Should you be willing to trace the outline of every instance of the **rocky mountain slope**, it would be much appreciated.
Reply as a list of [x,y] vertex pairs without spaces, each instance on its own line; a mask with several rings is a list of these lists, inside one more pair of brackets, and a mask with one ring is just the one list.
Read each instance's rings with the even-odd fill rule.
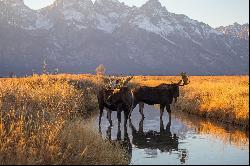
[[225,35],[234,37],[243,39],[248,40],[249,40],[249,24],[245,24],[241,25],[237,23],[233,23],[235,24],[224,27],[222,26],[215,29],[217,30],[225,34]]
[[249,51],[248,38],[242,37],[233,33],[227,33],[221,28],[215,29],[204,23],[193,20],[184,15],[175,14],[170,12],[157,0],[150,0],[145,4],[140,7],[130,7],[116,0],[96,0],[94,4],[91,0],[58,0],[52,5],[37,11],[31,9],[24,5],[23,0],[0,0],[0,75],[7,75],[11,72],[21,75],[41,72],[43,63],[46,62],[49,71],[52,72],[57,68],[60,72],[79,73],[94,72],[96,67],[100,64],[104,64],[109,74],[156,74],[160,75],[177,74],[183,71],[193,74],[199,75],[222,74],[244,74],[248,73],[249,63]]

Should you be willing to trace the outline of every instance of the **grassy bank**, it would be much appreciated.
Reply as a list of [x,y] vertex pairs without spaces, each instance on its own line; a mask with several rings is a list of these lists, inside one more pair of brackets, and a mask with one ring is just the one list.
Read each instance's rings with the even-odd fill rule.
[[[105,164],[129,164],[127,159],[126,152],[118,144],[114,147],[110,142],[103,140],[96,130],[95,124],[87,119],[97,113],[97,106],[96,91],[99,85],[100,78],[93,75],[65,75],[44,75],[40,76],[36,75],[26,78],[0,79],[0,164]],[[247,76],[223,77],[201,77],[195,76],[190,78],[191,83],[188,86],[180,87],[180,97],[176,105],[176,109],[180,109],[186,112],[215,120],[223,123],[236,124],[248,127],[249,119],[249,81]],[[164,83],[178,82],[181,77],[145,76],[135,76],[131,83],[142,85],[155,86]],[[201,125],[204,132],[211,130],[219,131],[216,127],[211,127],[210,122]],[[233,138],[237,140],[238,134]]]
[[125,151],[119,145],[113,146],[108,142],[103,140],[96,130],[93,123],[85,119],[92,114],[96,114],[97,106],[97,101],[95,93],[98,81],[96,77],[89,75],[60,75],[52,76],[44,75],[40,76],[37,75],[27,78],[0,79],[0,109],[1,113],[0,118],[0,164],[87,164],[128,164],[125,156]]
[[[180,87],[180,99],[176,105],[181,109],[189,113],[212,119],[216,121],[219,121],[227,123],[240,125],[248,128],[249,122],[249,76],[194,76],[189,78],[191,82],[188,86]],[[178,82],[180,79],[180,77],[151,76],[138,76],[133,79],[133,82],[141,85],[154,86],[164,83]]]

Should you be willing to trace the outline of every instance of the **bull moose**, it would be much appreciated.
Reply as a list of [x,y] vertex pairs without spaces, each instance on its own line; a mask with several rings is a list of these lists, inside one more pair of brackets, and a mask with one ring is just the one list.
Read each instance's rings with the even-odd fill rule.
[[105,86],[100,88],[97,95],[100,112],[99,121],[99,126],[100,126],[104,108],[107,108],[107,117],[111,126],[112,126],[112,124],[111,115],[112,111],[117,111],[118,125],[120,125],[121,121],[121,112],[124,111],[124,115],[125,117],[124,122],[124,126],[126,126],[128,117],[132,109],[133,100],[132,96],[133,96],[131,91],[129,87],[127,87],[128,82],[134,77],[128,77],[127,79],[123,81],[119,80],[117,81],[116,79],[116,86],[112,87],[113,86]]
[[[186,77],[186,73],[181,73],[182,79],[178,83],[166,84],[161,84],[158,86],[154,87],[150,87],[144,86],[137,88],[133,91],[134,97],[133,107],[135,107],[139,102],[139,110],[143,118],[144,118],[143,110],[144,104],[145,103],[150,105],[159,104],[160,104],[160,119],[162,119],[163,114],[165,107],[169,115],[169,119],[171,120],[171,113],[170,104],[172,104],[174,98],[176,103],[178,96],[179,98],[179,87],[182,86],[188,85],[190,82],[187,76]],[[183,84],[181,84],[182,82],[183,80]]]
[[[122,87],[122,88],[118,90],[119,91],[113,93],[113,94],[108,97],[107,102],[112,104],[113,105],[117,106],[117,111],[118,125],[120,125],[121,121],[121,112],[124,111],[124,126],[128,125],[127,124],[127,121],[131,112],[132,112],[133,102],[133,95],[131,89],[128,87]],[[111,115],[111,112],[110,113]]]

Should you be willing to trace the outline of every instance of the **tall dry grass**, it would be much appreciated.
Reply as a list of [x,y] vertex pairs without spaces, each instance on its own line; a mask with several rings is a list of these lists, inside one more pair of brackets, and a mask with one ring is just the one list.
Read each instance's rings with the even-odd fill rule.
[[86,117],[95,113],[97,106],[97,101],[95,93],[98,80],[94,76],[88,75],[58,75],[54,76],[44,75],[41,76],[36,75],[26,78],[0,79],[0,158],[0,164],[91,164],[128,164],[125,156],[125,151],[119,146],[113,146],[108,142],[103,140],[94,127],[93,123],[87,122]]
[[[216,121],[220,121],[232,124],[236,124],[241,125],[248,128],[249,120],[249,76],[191,76],[190,79],[191,83],[188,85],[180,88],[180,99],[176,105],[181,109],[187,112],[212,119]],[[180,81],[180,77],[176,77],[172,76],[169,77],[165,76],[138,76],[133,79],[134,83],[142,85],[151,86],[156,86],[162,83],[171,83],[171,81],[176,82]]]

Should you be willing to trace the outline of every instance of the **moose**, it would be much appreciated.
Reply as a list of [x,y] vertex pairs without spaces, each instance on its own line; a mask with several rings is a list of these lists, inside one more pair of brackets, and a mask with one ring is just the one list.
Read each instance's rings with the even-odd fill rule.
[[[127,121],[131,112],[132,112],[133,107],[133,95],[131,89],[128,87],[123,87],[116,92],[115,92],[107,98],[108,103],[112,103],[112,104],[117,106],[117,111],[118,125],[120,125],[121,121],[121,112],[124,111],[124,126],[128,125],[127,124]],[[111,113],[112,112],[108,113],[111,114]],[[109,117],[110,119],[110,116]]]
[[[174,98],[176,103],[179,96],[179,87],[182,86],[188,85],[190,82],[186,74],[187,73],[181,73],[182,79],[177,83],[165,84],[161,84],[155,87],[151,87],[143,86],[137,88],[133,91],[134,97],[133,107],[135,107],[138,103],[139,105],[139,110],[142,117],[143,118],[145,118],[143,111],[144,103],[151,105],[158,104],[160,104],[160,119],[162,119],[163,114],[165,107],[169,115],[169,120],[171,120],[171,111],[170,104],[172,104]],[[182,82],[183,80],[183,84],[181,84]]]
[[[115,86],[112,88],[112,85],[104,88],[101,88],[98,93],[98,100],[100,112],[99,121],[99,125],[100,127],[104,106],[108,109],[107,113],[107,117],[111,126],[112,126],[111,113],[113,111],[117,111],[118,125],[120,125],[121,121],[121,112],[124,111],[124,126],[126,126],[128,118],[130,118],[133,109],[139,104],[139,111],[144,119],[143,108],[145,103],[151,105],[160,104],[160,118],[162,119],[163,114],[165,107],[169,115],[169,119],[171,120],[171,111],[170,106],[175,98],[175,103],[179,95],[179,87],[182,86],[188,85],[190,82],[186,74],[187,73],[181,73],[182,79],[178,83],[166,84],[162,84],[158,86],[154,87],[141,86],[132,90],[127,86],[128,82],[134,77],[132,76],[127,78],[125,81],[117,80]],[[123,82],[120,85],[119,82]],[[114,88],[118,86],[120,88]],[[183,80],[183,84],[181,84],[182,82]]]
[[[111,126],[112,126],[112,124],[111,115],[112,111],[117,111],[118,124],[120,127],[121,119],[121,112],[124,111],[124,126],[126,126],[128,117],[132,109],[133,99],[133,95],[131,89],[127,86],[128,82],[134,77],[130,76],[132,77],[127,77],[127,79],[123,81],[120,79],[121,80],[116,80],[115,87],[114,85],[110,85],[104,86],[100,88],[97,95],[100,112],[99,121],[99,127],[101,124],[101,120],[103,113],[104,108],[108,109],[107,112],[107,117]],[[113,83],[110,80],[111,84]]]

